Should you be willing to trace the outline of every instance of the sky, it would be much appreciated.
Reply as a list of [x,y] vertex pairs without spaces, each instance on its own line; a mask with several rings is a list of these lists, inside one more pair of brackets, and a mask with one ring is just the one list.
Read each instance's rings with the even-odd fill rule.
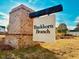
[[61,23],[65,23],[68,27],[70,29],[74,29],[79,21],[79,0],[0,0],[0,25],[6,26],[7,28],[9,21],[9,12],[10,12],[12,8],[19,6],[21,4],[23,4],[32,9],[36,11],[44,9],[50,7],[55,6],[61,4],[62,4],[63,8],[63,11],[61,12],[55,13],[56,17],[56,26],[57,26]]

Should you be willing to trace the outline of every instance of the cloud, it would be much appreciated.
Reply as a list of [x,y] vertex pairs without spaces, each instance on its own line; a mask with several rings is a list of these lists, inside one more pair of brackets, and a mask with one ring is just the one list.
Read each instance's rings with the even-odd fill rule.
[[10,0],[10,2],[15,3],[19,3],[17,2],[22,3],[20,2],[29,3],[33,3],[38,0]]
[[54,0],[50,0],[52,3],[56,4],[60,3]]
[[[66,24],[69,30],[73,30],[76,26],[74,25],[77,25],[73,23],[76,23],[71,19],[72,17],[72,15],[64,13],[57,13],[56,16],[56,26],[57,28],[59,24],[64,23]],[[77,22],[79,22],[79,17],[77,17]]]
[[57,13],[56,16],[56,20],[59,24],[62,23],[68,24],[70,22],[69,18],[68,17],[67,19],[68,15],[64,13]]
[[56,22],[56,27],[58,27],[60,23],[57,21]]
[[28,0],[28,3],[35,3],[39,0]]
[[77,26],[68,26],[66,27],[70,30],[75,30],[73,29]]
[[29,3],[31,3],[35,0],[28,0]]
[[0,16],[4,18],[8,18],[8,15],[2,12],[0,12]]
[[77,16],[75,22],[78,23],[79,23],[79,16]]
[[4,16],[4,19],[0,18],[0,25],[6,26],[6,28],[9,22],[9,18],[8,14],[6,14],[2,12],[0,12],[0,16],[1,14],[3,18]]
[[8,19],[4,19],[6,20],[0,20],[0,25],[5,26],[7,27],[9,22]]
[[0,19],[5,19],[5,17],[4,16],[0,14]]

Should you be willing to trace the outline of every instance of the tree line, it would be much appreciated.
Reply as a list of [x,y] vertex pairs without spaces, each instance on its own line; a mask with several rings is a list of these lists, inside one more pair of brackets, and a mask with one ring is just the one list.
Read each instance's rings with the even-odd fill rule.
[[[66,34],[68,32],[66,31],[70,31],[69,30],[66,24],[64,23],[63,23],[59,24],[59,25],[56,29],[57,34],[58,33],[61,33]],[[78,31],[79,31],[79,22],[73,30]]]

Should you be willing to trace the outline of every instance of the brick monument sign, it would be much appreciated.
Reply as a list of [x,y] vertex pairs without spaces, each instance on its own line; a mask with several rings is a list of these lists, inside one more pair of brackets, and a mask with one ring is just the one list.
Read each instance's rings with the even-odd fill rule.
[[30,15],[28,14],[33,12],[33,10],[23,5],[21,5],[13,9],[12,10],[10,13],[9,21],[8,34],[6,37],[6,39],[5,43],[10,45],[14,47],[18,47],[16,48],[21,47],[22,47],[31,45],[32,41],[33,31],[33,19],[32,19],[28,16]]
[[[31,9],[27,7],[22,4],[21,5],[11,10],[13,11],[10,12],[9,21],[8,32],[6,36],[5,43],[6,44],[11,45],[13,47],[17,48],[22,47],[20,48],[27,47],[28,47],[32,45],[33,43],[34,38],[36,41],[42,41],[46,42],[47,40],[50,41],[53,39],[55,39],[55,19],[54,14],[50,16],[49,13],[50,14],[57,12],[62,11],[62,6],[60,5],[53,7],[49,8],[39,11],[35,12]],[[42,26],[44,26],[39,28],[40,24]],[[39,29],[43,28],[43,31]],[[47,16],[48,14],[49,16]]]

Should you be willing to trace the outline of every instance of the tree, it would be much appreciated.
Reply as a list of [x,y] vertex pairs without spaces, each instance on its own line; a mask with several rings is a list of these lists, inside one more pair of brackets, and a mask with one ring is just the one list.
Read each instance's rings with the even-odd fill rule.
[[59,33],[61,33],[66,34],[68,30],[67,25],[63,23],[62,23],[58,26],[57,31]]

